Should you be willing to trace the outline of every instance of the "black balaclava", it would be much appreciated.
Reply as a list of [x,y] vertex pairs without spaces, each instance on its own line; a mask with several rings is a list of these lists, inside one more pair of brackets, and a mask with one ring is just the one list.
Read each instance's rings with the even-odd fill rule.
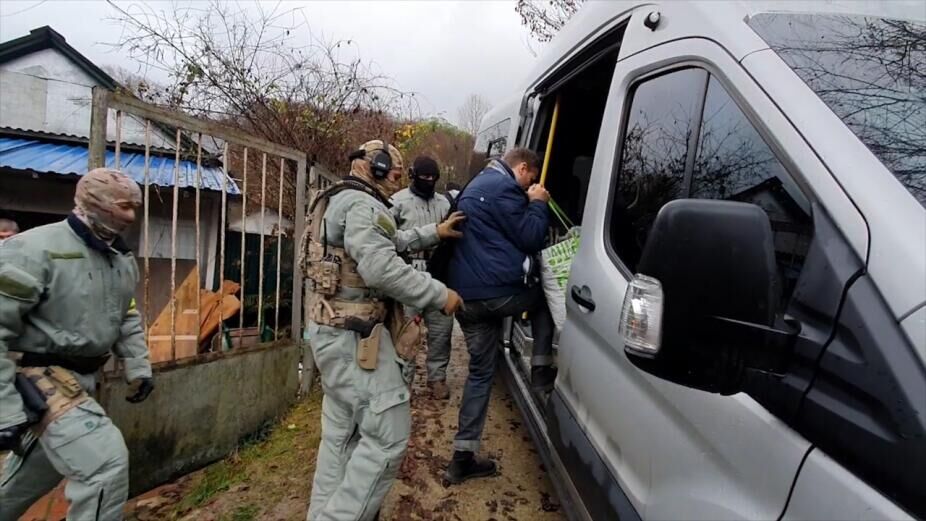
[[[425,199],[429,199],[434,196],[436,183],[440,176],[439,166],[435,160],[426,156],[420,156],[415,159],[412,167],[410,173],[412,183],[410,189],[414,194]],[[423,179],[428,176],[430,179]]]

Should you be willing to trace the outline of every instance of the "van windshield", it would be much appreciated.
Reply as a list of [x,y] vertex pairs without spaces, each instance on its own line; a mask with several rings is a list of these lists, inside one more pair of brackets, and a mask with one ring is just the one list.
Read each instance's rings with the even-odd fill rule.
[[922,205],[926,208],[926,23],[882,18],[825,14],[788,14],[770,13],[753,16],[748,23],[856,135]]

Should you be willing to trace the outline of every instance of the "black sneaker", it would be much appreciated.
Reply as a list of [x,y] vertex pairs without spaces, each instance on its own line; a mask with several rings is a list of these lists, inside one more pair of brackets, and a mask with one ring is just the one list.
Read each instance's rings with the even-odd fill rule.
[[444,475],[444,479],[452,484],[459,484],[469,479],[483,477],[491,476],[495,474],[497,470],[497,466],[494,461],[487,459],[474,457],[473,453],[468,451],[455,451],[453,458]]
[[552,392],[557,373],[557,368],[550,366],[533,366],[531,372],[531,387],[534,391],[543,392]]

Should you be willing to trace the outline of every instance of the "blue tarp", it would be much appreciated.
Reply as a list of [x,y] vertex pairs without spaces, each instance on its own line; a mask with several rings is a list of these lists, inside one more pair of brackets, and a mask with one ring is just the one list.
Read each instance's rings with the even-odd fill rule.
[[[84,175],[87,171],[89,149],[87,145],[54,143],[35,139],[0,136],[0,167],[63,175]],[[171,188],[174,184],[174,159],[151,155],[149,167],[149,184]],[[143,153],[120,151],[120,170],[143,186],[145,179],[145,158]],[[224,174],[221,168],[203,166],[201,170],[202,190],[221,191]],[[196,188],[196,163],[192,161],[180,160],[179,187]],[[107,167],[115,168],[115,152],[107,148],[105,163]],[[226,184],[228,194],[241,194],[233,179],[229,177]]]

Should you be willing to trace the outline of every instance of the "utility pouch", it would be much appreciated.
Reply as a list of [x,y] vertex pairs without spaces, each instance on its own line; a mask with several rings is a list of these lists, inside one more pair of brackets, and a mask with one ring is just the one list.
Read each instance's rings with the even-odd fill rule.
[[45,369],[44,374],[53,381],[57,389],[67,398],[76,398],[84,391],[74,375],[64,368],[57,366],[52,366]]
[[382,332],[384,328],[383,323],[377,323],[368,336],[361,338],[358,344],[357,355],[357,363],[362,369],[369,370],[375,370],[377,366],[378,354]]
[[404,308],[400,303],[393,301],[388,311],[387,322],[396,353],[404,361],[413,361],[422,347],[427,332],[420,315],[410,318],[405,317]]
[[406,361],[413,361],[423,346],[423,341],[426,335],[426,328],[419,315],[405,321],[399,329],[397,333],[393,335],[393,340],[396,352],[399,357]]
[[14,385],[20,396],[23,402],[28,424],[31,425],[38,423],[49,409],[45,399],[44,395],[37,385],[25,375],[21,373],[17,373],[14,381]]
[[314,283],[314,290],[325,297],[331,297],[336,294],[340,286],[341,260],[334,256],[329,255],[313,263],[312,269],[315,271],[315,275],[312,279]]

